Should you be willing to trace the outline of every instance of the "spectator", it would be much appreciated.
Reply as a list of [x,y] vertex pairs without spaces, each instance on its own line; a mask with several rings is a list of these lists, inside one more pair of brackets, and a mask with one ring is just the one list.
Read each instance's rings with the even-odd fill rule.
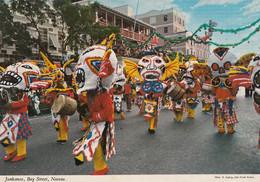
[[37,115],[38,115],[42,114],[40,112],[39,106],[40,102],[39,98],[36,94],[36,92],[34,92],[32,99],[33,105]]
[[67,51],[65,51],[63,55],[62,53],[61,60],[60,64],[62,68],[64,64],[68,61],[69,61],[70,58],[69,57],[67,54]]
[[131,79],[130,77],[124,85],[124,95],[127,106],[127,111],[130,112],[131,112],[131,108],[132,96],[132,86]]

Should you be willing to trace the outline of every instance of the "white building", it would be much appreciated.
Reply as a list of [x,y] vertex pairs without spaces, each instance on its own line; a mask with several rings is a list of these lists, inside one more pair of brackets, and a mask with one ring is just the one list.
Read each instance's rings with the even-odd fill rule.
[[[62,43],[61,34],[61,25],[57,24],[57,26],[53,26],[52,18],[53,19],[57,18],[56,17],[55,15],[48,14],[50,15],[50,17],[47,22],[45,22],[42,24],[38,24],[41,36],[41,41],[46,44],[47,48],[53,59],[52,61],[60,61],[62,53],[61,50],[61,41]],[[18,46],[23,46],[15,44],[10,46],[4,45],[3,46],[0,50],[0,62],[4,61],[6,59],[15,58],[19,57],[18,58],[22,60],[24,59],[28,59],[36,61],[37,60],[43,60],[40,54],[39,55],[39,51],[41,51],[37,45],[32,45],[32,55],[30,58],[26,58],[23,56],[18,54],[16,50]],[[19,14],[14,14],[14,21],[24,23],[28,23],[28,20],[23,16]],[[34,29],[32,28],[28,30],[31,36],[31,37],[38,38],[38,32]],[[50,7],[50,9],[55,10],[53,7],[52,2],[48,0],[47,2]],[[68,51],[67,50],[68,54],[72,54],[72,52]],[[0,37],[0,43],[1,41],[1,35]]]

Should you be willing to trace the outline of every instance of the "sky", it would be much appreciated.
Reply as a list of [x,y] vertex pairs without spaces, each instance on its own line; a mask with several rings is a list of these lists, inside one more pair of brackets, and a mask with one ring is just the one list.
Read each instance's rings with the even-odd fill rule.
[[[212,20],[218,24],[216,28],[225,29],[235,29],[243,27],[249,25],[260,18],[260,0],[95,0],[98,2],[112,8],[124,5],[128,5],[132,7],[133,11],[133,15],[138,14],[142,14],[147,12],[151,10],[159,10],[161,11],[165,9],[174,8],[180,12],[185,16],[185,24],[186,30],[193,32],[196,31],[199,26]],[[221,34],[217,32],[213,32],[212,41],[221,44],[232,44],[238,42],[249,35],[253,31],[260,25],[259,23],[247,30],[239,32],[236,34],[229,33],[225,33]],[[235,47],[230,47],[230,49],[238,58],[247,53],[253,52],[259,54],[260,54],[260,31],[249,39],[249,42],[247,41],[240,45]],[[204,30],[197,35],[203,37],[205,32]],[[211,51],[216,47],[211,44]]]

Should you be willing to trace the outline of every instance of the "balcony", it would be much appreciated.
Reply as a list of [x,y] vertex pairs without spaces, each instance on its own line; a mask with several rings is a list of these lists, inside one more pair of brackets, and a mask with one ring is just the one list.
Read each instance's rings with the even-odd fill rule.
[[[147,36],[143,33],[139,33],[131,31],[125,28],[120,28],[120,32],[122,36],[128,39],[129,39],[139,42],[143,43],[144,42],[147,40],[148,40],[149,37]],[[99,22],[100,25],[106,27],[111,23],[102,22]],[[152,45],[152,40],[150,42]]]

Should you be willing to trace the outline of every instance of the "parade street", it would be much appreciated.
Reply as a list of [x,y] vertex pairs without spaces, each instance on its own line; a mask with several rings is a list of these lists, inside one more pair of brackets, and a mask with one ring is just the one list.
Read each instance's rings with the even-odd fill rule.
[[[195,115],[195,119],[187,119],[185,113],[183,123],[178,123],[174,121],[174,113],[169,110],[162,109],[159,118],[158,127],[154,135],[147,132],[149,125],[138,112],[137,106],[133,106],[132,112],[124,112],[126,119],[122,121],[117,114],[115,137],[116,155],[107,161],[110,170],[107,175],[168,174],[260,174],[260,151],[257,146],[259,127],[259,115],[255,112],[251,98],[244,97],[244,88],[241,88],[236,101],[235,106],[239,123],[235,127],[237,132],[233,134],[219,134],[217,128],[213,127],[212,119],[213,115],[202,113],[201,102],[196,109]],[[27,158],[21,161],[17,162],[4,161],[5,151],[1,146],[0,155],[0,175],[90,175],[94,170],[92,161],[76,167],[72,153],[74,147],[71,142],[85,134],[80,131],[82,124],[78,119],[77,111],[69,120],[69,124],[68,141],[64,145],[56,144],[57,136],[56,132],[53,126],[50,114],[32,117],[30,119],[33,135],[27,142]]]

